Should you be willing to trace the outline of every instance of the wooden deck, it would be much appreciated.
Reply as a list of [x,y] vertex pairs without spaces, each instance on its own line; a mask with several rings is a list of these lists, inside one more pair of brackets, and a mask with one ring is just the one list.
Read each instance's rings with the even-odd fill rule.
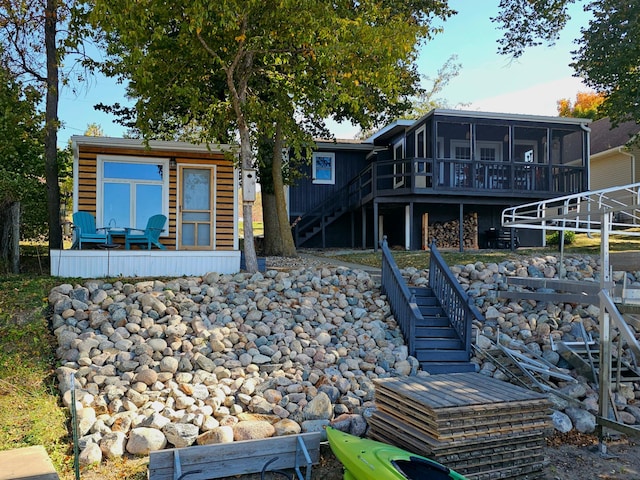
[[375,398],[377,410],[369,421],[371,437],[431,458],[465,475],[469,480],[492,479],[538,479],[544,465],[543,449],[546,435],[551,431],[550,404],[545,395],[475,373],[460,373],[425,377],[388,378],[375,380],[376,389]]

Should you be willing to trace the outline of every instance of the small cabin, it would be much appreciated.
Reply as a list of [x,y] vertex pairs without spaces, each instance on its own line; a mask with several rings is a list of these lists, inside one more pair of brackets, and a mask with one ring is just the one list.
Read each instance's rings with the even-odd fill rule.
[[[126,277],[202,275],[208,272],[234,273],[240,270],[240,257],[238,233],[238,174],[233,147],[226,145],[198,145],[182,142],[156,141],[145,142],[137,139],[79,136],[73,136],[72,140],[73,156],[73,212],[87,212],[94,217],[96,226],[100,231],[109,232],[109,242],[90,244],[82,247],[51,251],[51,275],[66,277]],[[125,246],[125,232],[143,231],[150,217],[160,214],[167,218],[158,240],[162,248],[148,248],[144,245]]]

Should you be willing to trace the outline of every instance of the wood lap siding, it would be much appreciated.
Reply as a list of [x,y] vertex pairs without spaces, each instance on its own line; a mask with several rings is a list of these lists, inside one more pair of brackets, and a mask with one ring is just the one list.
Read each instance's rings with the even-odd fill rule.
[[96,213],[96,193],[97,187],[96,183],[97,173],[97,166],[96,155],[82,152],[79,157],[78,199],[78,210],[83,211],[87,211],[95,215]]
[[234,250],[234,220],[235,216],[234,205],[234,174],[233,167],[230,163],[226,165],[219,165],[217,172],[216,218],[216,248],[222,250]]
[[[209,166],[216,165],[215,197],[216,201],[215,236],[214,250],[234,250],[234,173],[233,162],[220,153],[190,152],[174,152],[166,150],[145,150],[126,148],[103,148],[81,145],[78,157],[78,209],[96,214],[97,188],[97,155],[111,155],[156,158],[175,158],[178,165],[184,164]],[[178,216],[178,200],[177,169],[171,169],[169,173],[169,196],[168,237],[161,237],[162,243],[170,250],[176,250],[176,243]]]

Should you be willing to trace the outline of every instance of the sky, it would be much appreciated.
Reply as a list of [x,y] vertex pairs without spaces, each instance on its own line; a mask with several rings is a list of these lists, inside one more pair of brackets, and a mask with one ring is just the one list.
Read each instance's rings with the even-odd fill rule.
[[[449,5],[459,13],[442,24],[445,31],[421,47],[417,65],[420,74],[433,77],[452,54],[457,55],[457,62],[462,65],[458,76],[452,79],[439,96],[451,107],[480,111],[557,116],[556,101],[562,98],[575,99],[576,93],[589,90],[579,79],[572,76],[571,51],[577,48],[573,40],[579,37],[581,27],[587,26],[589,17],[584,13],[580,2],[570,8],[571,19],[555,46],[541,46],[529,49],[517,60],[499,55],[497,40],[503,34],[489,18],[497,15],[499,0],[450,0]],[[93,105],[101,102],[107,104],[118,102],[124,105],[131,104],[124,96],[125,88],[109,78],[95,77],[79,87],[78,93],[62,89],[59,110],[62,127],[59,133],[59,145],[66,145],[71,135],[82,135],[91,123],[99,124],[106,136],[122,137],[126,130],[113,122],[113,116],[94,110]],[[360,129],[356,126],[328,121],[329,128],[337,138],[354,138]]]

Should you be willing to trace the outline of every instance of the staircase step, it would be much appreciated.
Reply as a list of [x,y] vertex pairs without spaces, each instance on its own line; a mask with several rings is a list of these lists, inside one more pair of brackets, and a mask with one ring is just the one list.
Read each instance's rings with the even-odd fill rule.
[[436,316],[445,317],[446,319],[446,314],[443,309],[439,306],[422,306],[422,305],[418,303],[418,308],[423,316]]
[[415,357],[420,363],[432,361],[441,362],[469,362],[469,354],[463,350],[444,350],[422,349],[416,348]]
[[414,343],[416,350],[424,349],[445,350],[464,350],[464,346],[461,340],[457,338],[415,338]]
[[448,317],[444,316],[423,316],[423,323],[418,327],[451,327],[451,325]]
[[447,326],[417,326],[415,329],[415,338],[459,338],[457,331],[453,327]]
[[419,306],[434,307],[436,306],[439,307],[441,306],[437,298],[435,297],[415,297],[416,302]]
[[426,371],[431,374],[443,374],[456,373],[477,372],[479,367],[475,364],[470,362],[422,362],[420,363],[422,370]]

